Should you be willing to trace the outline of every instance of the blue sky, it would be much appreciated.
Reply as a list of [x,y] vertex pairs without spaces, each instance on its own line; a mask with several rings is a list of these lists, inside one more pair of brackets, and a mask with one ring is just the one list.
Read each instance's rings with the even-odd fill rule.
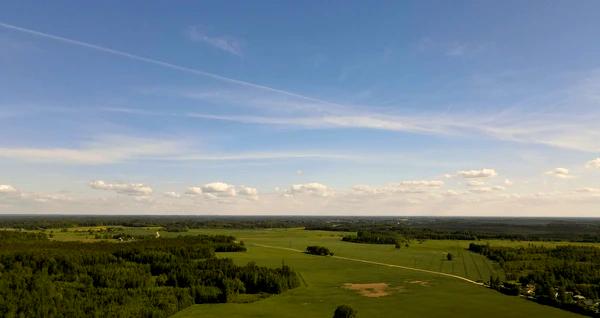
[[341,1],[300,3],[271,1],[241,3],[217,1],[179,4],[143,1],[84,3],[73,1],[0,1],[0,212],[269,214],[532,215],[600,216],[600,82],[599,3],[594,1],[465,1],[365,2]]

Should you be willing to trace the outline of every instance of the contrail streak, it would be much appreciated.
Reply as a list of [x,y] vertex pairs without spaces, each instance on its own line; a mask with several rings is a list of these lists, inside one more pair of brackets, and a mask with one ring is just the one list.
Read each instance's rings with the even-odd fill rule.
[[221,81],[272,92],[309,101],[322,104],[327,104],[339,107],[345,107],[339,104],[287,91],[245,81],[235,79],[212,73],[197,69],[179,65],[151,58],[133,54],[101,46],[94,44],[67,38],[38,31],[0,22],[0,27],[29,34],[40,37],[45,38],[102,52],[123,57],[130,59],[147,63],[196,75],[207,77]]

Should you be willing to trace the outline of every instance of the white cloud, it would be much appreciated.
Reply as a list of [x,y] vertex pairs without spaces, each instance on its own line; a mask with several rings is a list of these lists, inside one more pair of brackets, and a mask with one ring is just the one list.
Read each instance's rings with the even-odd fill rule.
[[167,197],[174,198],[180,198],[181,196],[182,195],[176,192],[170,191],[168,192],[164,192],[163,195]]
[[222,182],[211,182],[213,183],[208,183],[202,186],[193,186],[188,188],[186,194],[194,196],[201,196],[212,199],[218,199],[238,197],[243,197],[248,199],[257,200],[258,198],[258,190],[255,188],[244,186],[237,186],[229,184]]
[[457,172],[457,175],[462,177],[465,178],[484,178],[493,177],[497,175],[497,173],[494,169],[484,168],[485,169],[475,170],[464,170]]
[[596,158],[586,163],[586,167],[589,168],[600,168],[600,158]]
[[238,192],[240,196],[241,195],[252,197],[257,197],[258,193],[258,190],[255,188],[243,186],[241,186],[238,188]]
[[11,193],[16,193],[17,191],[17,189],[10,185],[0,184],[0,194]]
[[376,194],[381,193],[380,189],[376,187],[374,187],[367,185],[356,185],[352,187],[352,191],[353,191],[358,194]]
[[65,193],[53,193],[31,192],[27,192],[17,189],[13,186],[4,184],[0,184],[0,196],[9,201],[14,202],[18,205],[28,204],[33,203],[41,203],[64,202],[71,202],[75,200],[70,196]]
[[203,187],[192,186],[191,188],[190,186],[186,192],[186,194],[193,195],[201,195],[203,193],[202,188]]
[[470,187],[478,187],[485,186],[486,184],[485,182],[478,180],[471,180],[467,182],[467,185]]
[[89,183],[89,186],[94,189],[99,190],[113,191],[117,193],[122,194],[134,196],[150,196],[153,191],[151,187],[144,184],[138,183],[107,183],[102,180],[96,180]]
[[[385,214],[390,215],[408,214],[439,215],[485,215],[509,215],[564,215],[575,208],[583,215],[593,216],[597,214],[597,208],[600,198],[600,188],[580,188],[571,190],[547,192],[542,189],[524,189],[518,193],[508,192],[502,185],[487,185],[479,187],[448,189],[436,180],[418,180],[398,182],[379,186],[357,185],[349,189],[334,189],[319,183],[296,184],[284,191],[262,194],[260,202],[252,203],[253,196],[258,195],[256,189],[243,186],[236,186],[221,182],[214,182],[188,189],[189,197],[176,192],[163,192],[158,196],[133,196],[133,199],[122,196],[81,197],[71,198],[68,192],[50,193],[29,193],[17,191],[14,195],[0,195],[0,212],[57,211],[69,213],[79,212],[88,206],[90,213],[140,212],[151,213],[181,212],[200,213],[211,213],[215,211],[226,214],[261,214],[302,213],[310,212],[345,215]],[[116,191],[114,186],[109,186],[105,182],[95,184],[100,188]],[[193,200],[194,195],[204,200]],[[227,204],[227,209],[222,208],[221,204]],[[450,184],[460,186],[461,182]],[[236,195],[231,197],[234,188]],[[286,199],[293,196],[294,200]]]
[[207,194],[211,194],[219,196],[232,196],[230,197],[236,196],[237,192],[235,188],[235,186],[227,184],[228,183],[218,182],[212,182],[214,183],[209,183],[201,187],[202,193]]
[[314,183],[296,184],[292,185],[286,193],[291,196],[300,195],[309,195],[321,197],[330,197],[335,195],[335,191],[327,186],[320,183],[312,182]]
[[204,27],[200,26],[192,26],[187,29],[187,35],[190,40],[197,42],[201,42],[209,45],[216,48],[234,55],[241,56],[242,54],[242,47],[241,43],[238,39],[228,36],[217,36],[209,35]]
[[573,177],[570,173],[569,169],[563,168],[556,168],[549,171],[545,172],[545,174],[551,176],[564,179],[571,178]]

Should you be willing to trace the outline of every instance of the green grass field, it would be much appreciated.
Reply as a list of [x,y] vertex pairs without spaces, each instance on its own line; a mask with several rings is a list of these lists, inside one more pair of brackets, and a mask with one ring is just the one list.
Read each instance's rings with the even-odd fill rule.
[[[232,235],[245,242],[249,251],[240,253],[224,253],[219,256],[229,257],[242,264],[252,261],[259,265],[278,266],[285,262],[300,274],[303,282],[302,286],[286,293],[250,303],[238,303],[194,305],[178,313],[174,317],[204,317],[208,318],[241,317],[331,317],[336,305],[349,304],[359,310],[359,317],[526,317],[576,317],[577,315],[512,296],[506,296],[487,288],[452,277],[337,258],[308,255],[294,250],[304,250],[307,245],[323,245],[334,251],[336,256],[417,268],[457,275],[476,281],[487,281],[491,275],[504,276],[499,267],[482,256],[466,251],[469,241],[440,241],[428,240],[421,244],[414,242],[407,248],[396,249],[391,245],[374,245],[343,242],[340,238],[347,233],[292,229],[232,230],[226,229],[203,229],[180,233],[171,233],[160,231],[162,237],[199,234],[221,234]],[[388,295],[380,297],[368,297],[343,287],[346,283],[359,284],[373,284],[384,283],[389,286],[385,291]],[[94,236],[87,233],[88,228],[74,228],[66,232],[54,231],[54,239],[92,241]],[[134,234],[154,234],[158,228],[123,228],[123,232]],[[529,242],[491,241],[495,245],[525,245]],[[454,254],[454,260],[446,261],[446,252]]]

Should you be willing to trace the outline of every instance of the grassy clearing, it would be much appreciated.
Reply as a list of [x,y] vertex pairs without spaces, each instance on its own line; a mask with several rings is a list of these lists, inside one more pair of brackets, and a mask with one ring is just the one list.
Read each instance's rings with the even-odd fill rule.
[[[297,230],[274,230],[238,231],[232,234],[240,239],[262,244],[293,248],[302,250],[308,245],[322,245],[328,247],[338,255],[397,265],[419,268],[434,271],[439,271],[465,277],[477,281],[487,281],[491,275],[502,275],[498,266],[489,262],[485,257],[466,251],[469,242],[449,241],[426,241],[421,244],[415,242],[408,248],[395,249],[393,245],[376,245],[344,242],[340,240],[342,235],[334,232],[312,231]],[[453,261],[447,261],[445,256],[449,252],[457,256]],[[224,233],[220,230],[211,230],[210,233]]]

